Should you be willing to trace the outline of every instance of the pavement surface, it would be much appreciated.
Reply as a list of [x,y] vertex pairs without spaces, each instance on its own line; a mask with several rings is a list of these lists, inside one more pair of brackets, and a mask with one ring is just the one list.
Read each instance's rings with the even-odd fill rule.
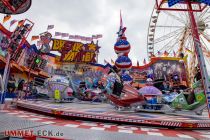
[[31,100],[33,101],[26,100],[28,101],[19,101],[17,102],[17,106],[37,111],[46,112],[51,114],[55,114],[63,116],[79,116],[84,118],[85,119],[89,118],[91,119],[95,118],[96,119],[98,118],[105,121],[118,121],[126,123],[133,123],[154,125],[159,126],[174,127],[179,128],[183,127],[194,128],[210,128],[210,120],[208,117],[208,112],[206,111],[205,110],[201,116],[195,115],[195,113],[189,111],[187,112],[179,112],[175,114],[167,114],[153,113],[149,113],[128,111],[116,111],[110,104],[96,103],[85,102],[69,103],[58,103],[43,101],[37,101]]
[[141,139],[148,140],[185,140],[189,139],[200,140],[206,140],[210,139],[210,130],[177,130],[162,128],[147,127],[141,126],[124,125],[108,123],[97,122],[93,122],[77,120],[68,120],[44,115],[17,109],[9,109],[5,110],[0,110],[0,133],[2,137],[5,131],[12,130],[33,130],[34,134],[40,136],[44,136],[63,139],[78,140],[129,140],[127,139],[137,140]]

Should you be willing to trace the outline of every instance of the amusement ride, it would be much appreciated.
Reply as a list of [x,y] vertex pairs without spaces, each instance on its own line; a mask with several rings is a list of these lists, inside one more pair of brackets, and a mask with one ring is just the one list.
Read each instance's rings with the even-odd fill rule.
[[[33,36],[31,40],[38,40],[36,44],[31,45],[26,39],[34,26],[34,23],[28,19],[19,21],[17,26],[13,32],[9,31],[1,24],[0,32],[1,38],[1,58],[3,70],[3,78],[0,77],[0,82],[3,87],[1,98],[1,103],[5,104],[5,96],[12,95],[5,89],[13,84],[14,86],[14,80],[23,78],[27,82],[22,86],[25,100],[17,100],[12,102],[18,107],[54,115],[91,119],[139,124],[153,124],[157,126],[165,126],[185,128],[210,128],[210,80],[207,71],[207,65],[210,65],[210,28],[209,24],[210,0],[157,0],[150,18],[147,39],[147,52],[149,63],[139,66],[134,66],[128,54],[132,48],[125,34],[126,28],[123,24],[121,12],[120,13],[120,26],[113,49],[117,55],[117,59],[111,63],[105,61],[105,64],[99,64],[97,58],[101,47],[98,44],[98,39],[102,38],[101,34],[94,35],[87,37],[58,32],[57,31],[53,37],[49,30],[53,29],[55,25],[48,25],[47,31],[37,36]],[[14,1],[1,0],[0,4],[1,8],[0,12],[8,14],[19,14],[24,12],[31,6],[31,0],[23,0],[18,3]],[[170,116],[169,120],[165,119],[160,119],[154,120],[150,118],[142,119],[139,115],[145,115],[145,111],[153,117],[155,112]],[[173,119],[180,115],[188,115],[189,120],[185,122],[179,118],[175,123]],[[208,115],[200,117],[203,112],[207,112],[206,107],[208,110]],[[61,55],[52,54],[51,51],[58,51]],[[88,108],[84,104],[96,106]],[[11,73],[17,77],[10,77]],[[188,114],[192,115],[192,121]]]

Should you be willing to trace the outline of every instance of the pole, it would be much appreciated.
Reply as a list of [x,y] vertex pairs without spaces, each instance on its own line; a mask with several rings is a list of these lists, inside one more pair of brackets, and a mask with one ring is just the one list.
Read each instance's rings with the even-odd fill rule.
[[[34,64],[35,59],[38,54],[37,53],[34,57],[34,55],[29,57],[33,57],[32,61],[29,67],[31,68],[29,68],[28,79],[27,84],[29,85],[31,76],[31,73],[32,67]],[[27,94],[29,91],[29,86],[27,88]]]
[[31,65],[29,70],[28,77],[28,82],[27,82],[29,85],[30,79],[31,67]]
[[197,27],[198,27],[196,23],[196,22],[193,12],[192,6],[190,1],[188,1],[188,7],[189,11],[188,12],[190,19],[191,23],[191,27],[193,38],[195,50],[197,57],[198,61],[198,65],[200,69],[201,73],[203,88],[204,88],[204,92],[206,96],[207,107],[208,109],[209,117],[210,119],[210,84],[208,80],[209,80],[208,77],[207,69],[205,63],[201,46],[200,39]]
[[[31,64],[29,67],[31,68],[29,68],[28,79],[27,83],[29,86],[31,74],[32,67],[34,63],[35,56],[33,54],[32,58],[33,57]],[[27,87],[27,92],[29,92],[29,87]]]
[[3,89],[1,95],[1,104],[5,103],[4,102],[5,97],[4,99],[4,97],[6,93],[4,92],[6,92],[8,80],[7,80],[9,75],[10,67],[10,60],[11,56],[9,52],[8,51],[6,65],[4,71],[3,78],[2,82],[3,80]]

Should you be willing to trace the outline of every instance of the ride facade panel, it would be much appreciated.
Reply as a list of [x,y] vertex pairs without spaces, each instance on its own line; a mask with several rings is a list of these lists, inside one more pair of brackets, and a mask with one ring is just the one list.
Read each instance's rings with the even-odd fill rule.
[[[7,73],[9,78],[13,75],[14,75],[14,83],[12,89],[17,89],[18,85],[21,80],[28,81],[27,84],[28,88],[30,85],[31,81],[33,81],[33,84],[37,86],[40,85],[40,80],[36,79],[41,79],[42,80],[49,77],[49,71],[47,71],[52,68],[48,66],[46,70],[46,63],[44,65],[42,62],[46,61],[46,58],[42,58],[41,55],[39,58],[36,56],[40,55],[38,50],[36,46],[37,45],[30,45],[28,41],[26,40],[28,35],[32,29],[33,25],[34,24],[30,21],[26,19],[27,20],[20,20],[17,26],[13,32],[11,32],[5,28],[1,23],[0,26],[0,57],[1,59],[0,72],[3,76],[5,72]],[[5,86],[5,97],[13,97],[13,99],[16,95],[17,90],[15,90],[11,93],[6,91],[10,91],[11,87],[10,85],[6,86],[6,84],[4,84]],[[7,78],[4,79],[4,83],[8,83],[7,82]]]
[[130,73],[134,79],[134,87],[136,82],[143,86],[146,82],[147,78],[151,78],[153,80],[154,84],[158,86],[159,87],[162,83],[164,81],[169,81],[171,84],[171,86],[179,88],[186,88],[190,86],[189,84],[188,77],[187,68],[184,61],[187,61],[185,60],[180,58],[170,57],[152,57],[150,63],[149,63],[143,66],[133,66],[130,72]]

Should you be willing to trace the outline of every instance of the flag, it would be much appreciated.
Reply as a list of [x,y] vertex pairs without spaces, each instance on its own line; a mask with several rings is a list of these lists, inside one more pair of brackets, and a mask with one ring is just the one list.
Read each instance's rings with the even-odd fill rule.
[[95,36],[98,38],[96,39],[101,38],[102,38],[102,34],[99,34]]
[[111,64],[114,65],[115,63],[111,58]]
[[139,61],[137,59],[137,66],[139,66]]
[[75,39],[81,39],[81,36],[77,35],[75,35]]
[[27,47],[27,46],[28,45],[24,44],[20,47],[23,49]]
[[108,74],[109,70],[110,72],[110,67],[107,67],[102,70],[103,74]]
[[42,44],[42,42],[41,41],[37,41],[37,46],[41,46]]
[[187,48],[184,49],[189,53],[194,53],[192,51]]
[[170,7],[182,1],[183,0],[168,0],[168,6]]
[[165,58],[166,57],[170,54],[166,51],[164,53]]
[[161,54],[161,52],[159,50],[158,53],[159,57]]
[[73,35],[69,35],[69,39],[75,39],[75,36]]
[[18,21],[14,19],[15,20],[10,21],[10,27]]
[[86,41],[86,37],[82,36],[79,38],[83,41]]
[[94,39],[97,39],[97,36],[96,35],[92,35],[93,40]]
[[[80,39],[83,37],[79,35],[78,34],[77,38]],[[85,36],[85,38],[86,38],[86,37]]]
[[87,37],[84,37],[84,41],[88,41]]
[[23,25],[25,21],[26,20],[20,20],[19,22],[18,20],[18,25],[19,27]]
[[26,22],[25,27],[29,28],[31,25],[27,23]]
[[123,30],[122,32],[123,27],[123,23],[122,19],[121,10],[120,11],[120,26],[119,30],[117,34],[120,36],[124,35],[123,34]]
[[47,30],[53,29],[54,27],[54,25],[48,25]]
[[144,59],[143,64],[146,65],[146,59]]
[[93,41],[92,37],[88,37],[87,36],[86,41]]
[[155,57],[155,55],[151,52],[150,51],[150,56],[153,57]]
[[31,38],[31,42],[32,41],[39,39],[39,36],[32,36]]
[[120,24],[121,30],[123,27],[123,23],[122,19],[121,10],[120,11]]
[[176,52],[174,50],[173,53],[174,57],[176,57]]
[[11,17],[11,15],[6,15],[5,17],[4,15],[3,22],[3,23],[7,22]]
[[107,64],[108,62],[108,60],[107,62],[104,58],[104,63]]
[[61,36],[64,37],[68,37],[70,35],[67,33],[62,33]]
[[210,1],[208,0],[201,0],[199,1],[207,5],[210,5]]
[[55,32],[55,36],[61,36],[63,34],[60,32]]
[[118,37],[122,38],[120,37],[125,37],[125,33],[126,27],[123,27],[123,24],[121,11],[120,9],[120,27],[118,33],[117,31]]

